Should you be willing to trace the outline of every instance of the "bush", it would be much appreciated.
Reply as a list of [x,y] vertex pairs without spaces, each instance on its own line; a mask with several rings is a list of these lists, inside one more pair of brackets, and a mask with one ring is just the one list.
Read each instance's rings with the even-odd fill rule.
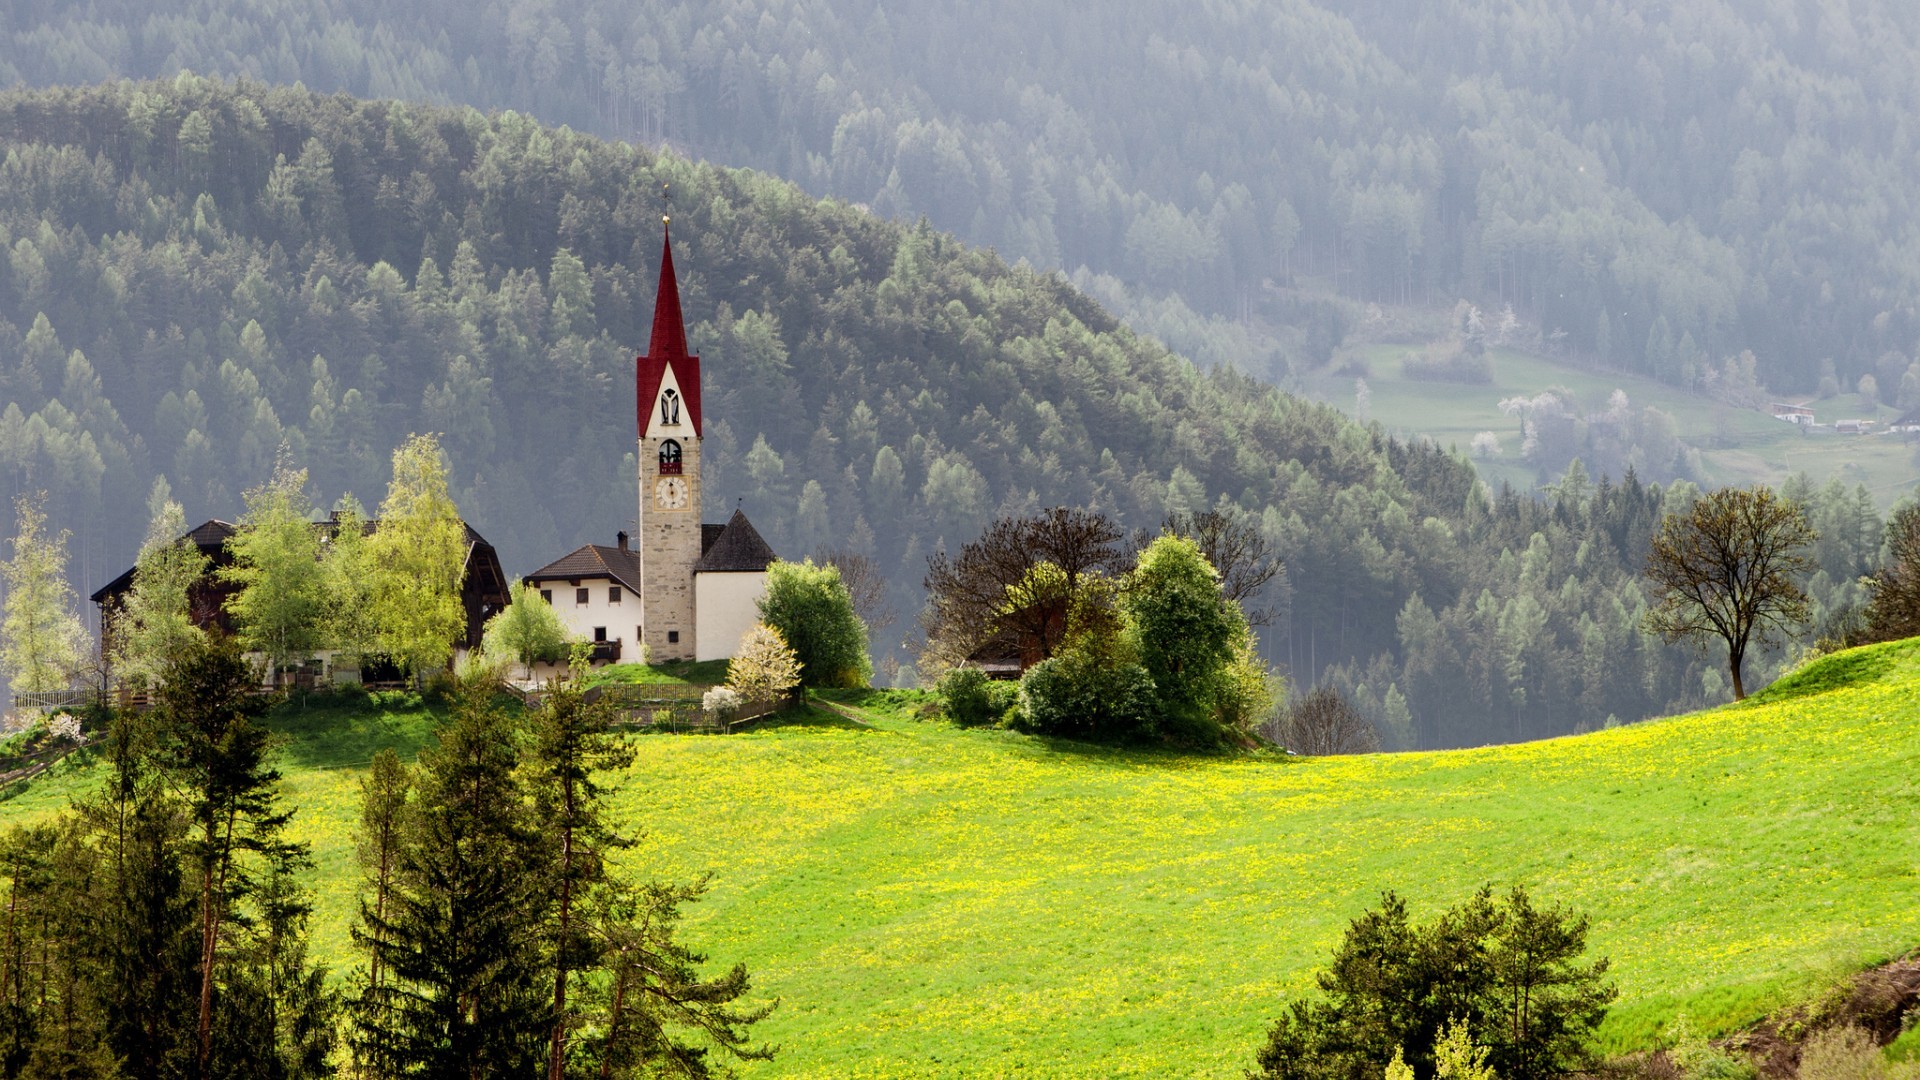
[[1140,663],[1101,663],[1097,657],[1071,651],[1031,667],[1018,685],[1023,724],[1036,733],[1072,738],[1093,739],[1106,738],[1133,739],[1151,737],[1157,731],[1157,703],[1153,680]]
[[980,668],[969,666],[960,666],[951,669],[940,678],[937,688],[944,704],[944,713],[950,721],[964,727],[983,726],[995,722],[1001,714],[994,709],[991,687],[995,684]]
[[1376,752],[1379,748],[1379,740],[1373,725],[1331,686],[1321,686],[1295,704],[1269,727],[1267,733],[1272,740],[1297,754],[1312,756],[1326,756]]
[[731,720],[738,712],[742,704],[741,694],[729,687],[719,686],[707,690],[702,699],[703,710],[708,720],[723,721]]

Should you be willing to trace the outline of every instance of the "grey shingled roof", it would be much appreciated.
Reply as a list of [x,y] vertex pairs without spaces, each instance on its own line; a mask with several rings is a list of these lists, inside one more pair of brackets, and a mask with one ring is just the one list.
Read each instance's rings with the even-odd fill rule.
[[531,582],[593,578],[610,578],[625,586],[631,593],[640,594],[640,576],[637,552],[602,545],[588,544],[525,576],[523,580]]
[[740,510],[736,509],[733,515],[705,551],[695,568],[695,573],[712,572],[763,572],[778,557]]

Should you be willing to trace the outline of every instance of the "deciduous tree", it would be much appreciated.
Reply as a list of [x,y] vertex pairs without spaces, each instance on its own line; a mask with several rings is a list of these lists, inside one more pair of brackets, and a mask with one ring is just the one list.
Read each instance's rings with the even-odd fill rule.
[[807,686],[840,687],[866,686],[872,675],[866,628],[854,611],[852,599],[835,566],[777,561],[768,568],[766,591],[758,603],[762,623],[778,632],[800,662],[800,679]]
[[762,623],[751,627],[743,636],[728,667],[728,685],[747,702],[769,702],[782,700],[800,687],[800,664],[793,651],[778,631]]
[[1669,639],[1717,637],[1726,644],[1735,700],[1746,697],[1742,671],[1749,648],[1768,642],[1809,616],[1808,599],[1798,579],[1814,566],[1804,552],[1816,537],[1803,508],[1762,486],[1749,489],[1723,488],[1701,497],[1685,514],[1669,514],[1653,537],[1645,573],[1657,593],[1644,621],[1648,630]]
[[194,594],[206,573],[209,560],[185,533],[184,513],[178,503],[166,499],[157,510],[135,564],[130,588],[118,609],[109,614],[113,673],[120,682],[159,685],[169,669],[205,638],[193,615]]
[[393,453],[393,476],[367,553],[372,564],[372,616],[381,649],[404,669],[418,676],[446,664],[467,623],[461,599],[468,545],[465,528],[449,493],[446,465],[434,435],[413,435]]
[[11,558],[0,564],[0,574],[6,585],[4,620],[0,622],[0,670],[4,670],[15,693],[48,691],[65,688],[84,662],[88,635],[74,612],[75,596],[65,577],[67,533],[47,534],[43,496],[21,496],[15,500],[16,522]]
[[293,468],[283,455],[270,482],[246,493],[247,510],[235,535],[226,544],[234,561],[219,572],[222,580],[239,587],[225,602],[243,648],[263,654],[270,673],[277,673],[291,662],[308,659],[322,643],[325,629],[326,587],[319,538],[311,520],[312,509],[305,492],[307,471]]
[[[923,620],[935,668],[963,660],[997,637],[1011,650],[1030,642],[1042,658],[1051,656],[1065,631],[1068,599],[1084,573],[1120,571],[1125,560],[1121,530],[1101,512],[1058,506],[1031,517],[1001,517],[990,523],[978,540],[964,545],[957,555],[938,554],[930,558],[925,583],[929,601]],[[1064,577],[1066,589],[1046,603],[1020,606],[1007,604],[1009,592],[1027,582],[1035,568],[1044,563],[1054,565]]]
[[490,656],[519,663],[531,679],[535,663],[554,662],[567,658],[569,641],[567,632],[551,604],[542,599],[539,588],[523,581],[513,589],[509,605],[488,620],[483,636],[483,649]]

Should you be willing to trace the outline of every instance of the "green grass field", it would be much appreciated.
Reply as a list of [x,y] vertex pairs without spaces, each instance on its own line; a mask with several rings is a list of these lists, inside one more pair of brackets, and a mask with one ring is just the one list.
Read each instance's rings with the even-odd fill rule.
[[[1239,1076],[1285,995],[1303,992],[1349,920],[1388,887],[1407,895],[1422,918],[1483,884],[1521,884],[1593,916],[1592,949],[1612,958],[1622,997],[1603,1031],[1609,1049],[1643,1046],[1681,1008],[1708,1029],[1735,1027],[1854,970],[1920,945],[1920,641],[1851,652],[1817,663],[1742,706],[1550,742],[1472,750],[1340,759],[1210,758],[1090,747],[912,719],[917,699],[894,691],[855,697],[866,725],[822,713],[738,736],[642,736],[633,768],[613,779],[623,816],[644,838],[622,861],[633,874],[685,877],[714,872],[712,894],[692,911],[686,933],[719,963],[748,962],[760,992],[783,1002],[764,1030],[781,1054],[742,1073],[757,1076]],[[417,749],[431,718],[407,700],[376,698],[361,709],[287,709],[278,719],[296,831],[315,845],[319,953],[346,965],[357,779],[378,745]],[[0,806],[6,820],[27,820],[59,806],[88,776],[71,766]]]
[[[1820,484],[1835,476],[1849,485],[1866,484],[1884,510],[1912,491],[1920,478],[1913,445],[1898,436],[1851,436],[1806,432],[1755,410],[1742,409],[1647,378],[1621,373],[1600,373],[1508,349],[1491,352],[1494,381],[1486,386],[1407,380],[1401,370],[1410,345],[1376,345],[1343,352],[1334,367],[1356,360],[1366,363],[1372,418],[1400,435],[1424,435],[1466,451],[1476,433],[1493,430],[1502,440],[1501,457],[1475,463],[1483,476],[1495,485],[1507,480],[1523,491],[1536,486],[1536,471],[1521,458],[1518,420],[1499,411],[1498,401],[1559,386],[1573,391],[1585,408],[1600,409],[1614,389],[1624,390],[1635,407],[1652,405],[1674,415],[1682,440],[1700,450],[1708,484],[1780,483],[1792,472],[1805,472]],[[1886,422],[1900,415],[1894,410],[1869,404],[1854,393],[1812,403],[1819,423],[1858,418]],[[1355,411],[1354,377],[1322,371],[1305,380],[1303,390],[1351,414]]]

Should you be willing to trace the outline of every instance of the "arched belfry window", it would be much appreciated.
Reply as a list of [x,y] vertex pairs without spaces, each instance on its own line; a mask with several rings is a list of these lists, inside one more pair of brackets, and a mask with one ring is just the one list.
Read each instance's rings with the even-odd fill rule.
[[659,474],[664,475],[673,475],[682,473],[682,450],[680,444],[676,441],[670,439],[663,442],[659,451]]
[[675,389],[669,388],[662,393],[660,401],[661,413],[661,421],[663,425],[678,425],[680,421],[680,396]]

